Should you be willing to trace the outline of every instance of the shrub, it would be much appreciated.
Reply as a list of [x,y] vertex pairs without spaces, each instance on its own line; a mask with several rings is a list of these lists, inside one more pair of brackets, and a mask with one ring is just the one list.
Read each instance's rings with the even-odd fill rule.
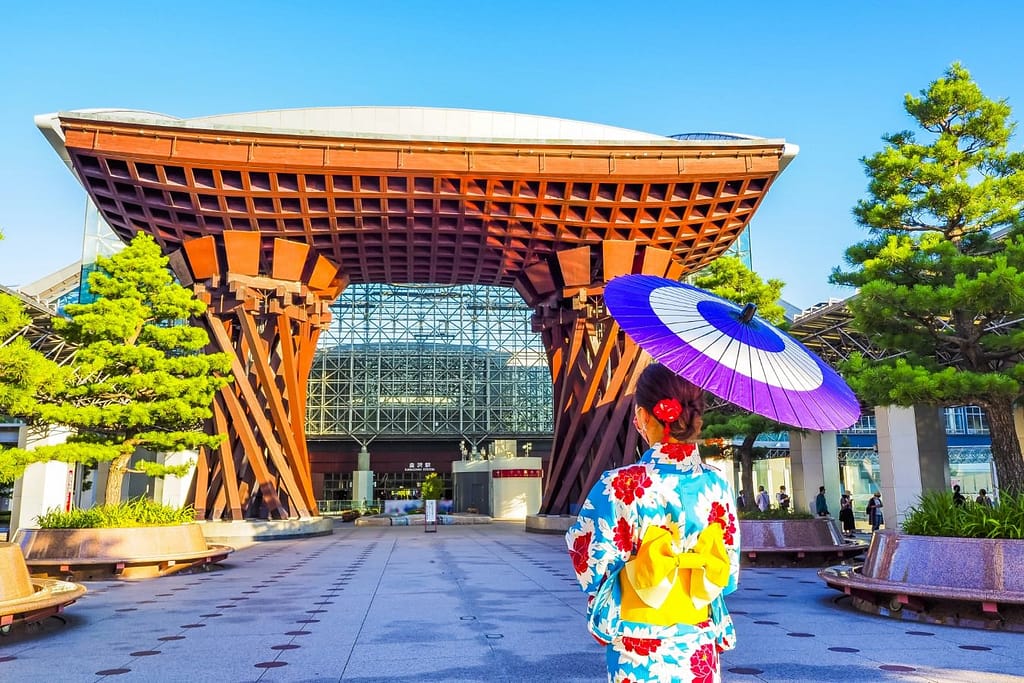
[[808,519],[813,519],[815,516],[807,512],[792,510],[786,510],[776,507],[772,507],[763,512],[758,509],[748,510],[741,510],[739,514],[740,519],[749,520],[784,520],[791,519],[795,520]]
[[88,509],[74,509],[67,511],[52,509],[36,518],[38,527],[48,529],[93,528],[114,528],[160,526],[170,526],[195,522],[195,512],[191,506],[176,508],[164,505],[145,498],[139,498],[120,503],[99,506]]
[[422,483],[420,488],[422,498],[426,500],[439,500],[443,494],[444,484],[443,480],[435,473],[430,473]]
[[1024,539],[1024,495],[1000,494],[999,503],[991,507],[970,502],[958,507],[953,501],[952,493],[947,491],[925,492],[919,499],[919,504],[911,508],[902,525],[903,531],[908,534],[928,536],[1017,539]]

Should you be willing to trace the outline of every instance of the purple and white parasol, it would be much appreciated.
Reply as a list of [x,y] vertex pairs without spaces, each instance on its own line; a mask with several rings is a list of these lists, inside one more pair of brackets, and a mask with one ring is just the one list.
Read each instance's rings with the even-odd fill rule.
[[825,431],[843,429],[855,423],[861,414],[857,397],[839,375],[799,342],[754,314],[754,307],[748,304],[745,309],[698,288],[668,279],[645,275],[627,275],[612,279],[606,286],[604,296],[610,314],[641,348],[681,377],[725,400],[749,411],[788,425]]

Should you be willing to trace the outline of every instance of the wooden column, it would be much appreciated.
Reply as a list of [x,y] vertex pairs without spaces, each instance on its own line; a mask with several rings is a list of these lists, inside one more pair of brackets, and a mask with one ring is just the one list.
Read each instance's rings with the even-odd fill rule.
[[305,432],[307,381],[320,331],[330,324],[329,306],[346,285],[333,263],[311,253],[307,244],[274,239],[272,246],[263,243],[260,233],[228,231],[219,236],[208,236],[185,242],[183,252],[170,260],[177,274],[209,307],[201,322],[211,337],[211,349],[232,354],[234,382],[216,396],[209,431],[228,435],[219,448],[202,452],[192,500],[199,519],[287,518],[315,516],[318,512],[313,491]]
[[546,348],[553,381],[554,437],[545,472],[541,514],[561,514],[575,510],[604,471],[635,461],[638,456],[638,435],[632,426],[633,390],[637,376],[651,360],[606,312],[602,296],[605,283],[617,274],[642,273],[679,279],[684,269],[669,252],[625,241],[605,241],[600,249],[586,246],[557,253],[551,260],[528,266],[516,288],[535,310],[534,329],[541,333]]

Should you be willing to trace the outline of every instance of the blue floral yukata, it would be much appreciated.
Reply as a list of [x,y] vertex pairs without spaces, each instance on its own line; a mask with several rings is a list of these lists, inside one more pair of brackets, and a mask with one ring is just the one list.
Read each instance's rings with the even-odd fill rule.
[[[588,596],[588,628],[597,640],[605,644],[609,681],[680,681],[688,683],[718,683],[720,679],[720,653],[735,646],[735,631],[723,598],[736,589],[738,583],[740,540],[732,485],[717,468],[703,463],[694,444],[656,444],[635,464],[605,472],[590,493],[573,526],[567,531],[566,540],[578,581]],[[621,616],[622,592],[619,579],[627,561],[634,556],[649,526],[657,526],[679,535],[677,553],[693,549],[702,530],[713,522],[721,523],[729,570],[727,584],[708,606],[709,619],[695,625],[683,623],[664,626],[624,620]]]

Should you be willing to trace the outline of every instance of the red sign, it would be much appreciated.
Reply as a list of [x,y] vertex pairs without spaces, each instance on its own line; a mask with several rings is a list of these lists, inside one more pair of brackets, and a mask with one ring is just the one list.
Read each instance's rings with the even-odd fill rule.
[[70,511],[72,507],[73,496],[75,480],[75,467],[69,464],[69,469],[67,473],[66,486],[66,490],[65,511]]
[[542,474],[542,469],[500,469],[492,471],[492,478],[529,477],[541,478]]

